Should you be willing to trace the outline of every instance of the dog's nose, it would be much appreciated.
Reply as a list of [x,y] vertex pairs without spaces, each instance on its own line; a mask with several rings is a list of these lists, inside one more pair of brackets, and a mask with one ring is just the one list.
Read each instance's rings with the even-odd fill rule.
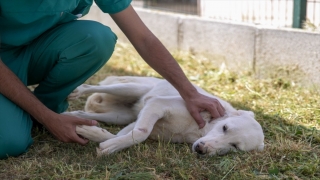
[[201,142],[197,144],[195,148],[195,151],[199,154],[205,154],[206,153],[205,144],[204,142]]

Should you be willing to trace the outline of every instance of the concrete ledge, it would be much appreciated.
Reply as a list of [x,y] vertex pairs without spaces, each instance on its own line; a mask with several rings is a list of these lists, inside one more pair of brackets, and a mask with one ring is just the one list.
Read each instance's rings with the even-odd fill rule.
[[[303,84],[311,85],[320,85],[320,33],[315,33],[290,29],[281,29],[269,28],[239,23],[223,22],[191,16],[147,10],[140,8],[135,8],[141,18],[151,30],[169,50],[176,50],[189,51],[195,54],[199,53],[208,57],[213,63],[217,64],[225,62],[229,70],[237,71],[242,70],[250,70],[254,69],[258,77],[264,78],[271,75],[280,77],[279,70],[283,73],[294,73]],[[107,25],[117,34],[120,41],[128,41],[125,36],[113,21],[110,16],[101,12],[98,7],[94,5],[91,9],[89,14],[83,18],[95,20]]]
[[[256,61],[255,65],[256,71],[258,76],[264,77],[270,75],[270,73],[277,75],[279,73],[278,75],[285,73],[289,76],[294,76],[295,79],[299,79],[302,83],[302,81],[307,84],[316,84],[320,85],[320,33],[311,33],[299,30],[285,29],[272,29],[264,28],[259,30],[259,34],[256,39]],[[281,70],[278,69],[281,68],[283,72],[276,72]]]
[[181,19],[180,38],[179,49],[185,51],[190,51],[196,53],[202,53],[210,57],[213,61],[224,62],[229,69],[235,69],[252,70],[253,65],[255,41],[254,40],[256,29],[252,26],[245,26],[240,24],[236,24],[224,23],[201,18],[195,17],[185,17]]

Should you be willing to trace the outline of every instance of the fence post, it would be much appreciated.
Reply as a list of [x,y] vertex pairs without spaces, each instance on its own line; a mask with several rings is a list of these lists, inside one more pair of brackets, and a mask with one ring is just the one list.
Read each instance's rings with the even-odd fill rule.
[[197,0],[197,14],[198,16],[202,16],[203,12],[202,13],[201,0]]
[[303,24],[303,23],[306,19],[307,2],[307,0],[294,0],[293,18],[293,22],[292,27],[295,28],[302,28]]
[[148,8],[148,7],[149,3],[148,5],[148,0],[143,0],[143,8]]

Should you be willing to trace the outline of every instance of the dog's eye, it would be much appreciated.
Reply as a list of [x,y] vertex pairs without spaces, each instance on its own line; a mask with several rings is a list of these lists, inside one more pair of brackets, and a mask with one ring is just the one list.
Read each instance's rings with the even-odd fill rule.
[[234,147],[236,149],[238,149],[237,144],[233,143],[230,143],[230,145]]
[[223,127],[223,131],[226,132],[228,128],[225,124]]

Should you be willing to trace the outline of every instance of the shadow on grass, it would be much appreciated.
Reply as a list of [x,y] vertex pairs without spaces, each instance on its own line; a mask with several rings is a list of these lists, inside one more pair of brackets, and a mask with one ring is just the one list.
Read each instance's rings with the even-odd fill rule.
[[[281,118],[278,114],[272,115],[267,115],[262,111],[264,110],[260,110],[258,111],[254,111],[255,115],[256,118],[261,125],[264,131],[266,137],[272,137],[276,134],[282,133],[285,137],[289,137],[296,140],[302,140],[311,143],[315,145],[317,144],[320,145],[320,130],[319,130],[314,127],[308,127],[298,124],[291,123],[286,120],[287,119]],[[229,101],[235,108],[245,110],[252,111],[248,106],[244,105],[244,102]]]

